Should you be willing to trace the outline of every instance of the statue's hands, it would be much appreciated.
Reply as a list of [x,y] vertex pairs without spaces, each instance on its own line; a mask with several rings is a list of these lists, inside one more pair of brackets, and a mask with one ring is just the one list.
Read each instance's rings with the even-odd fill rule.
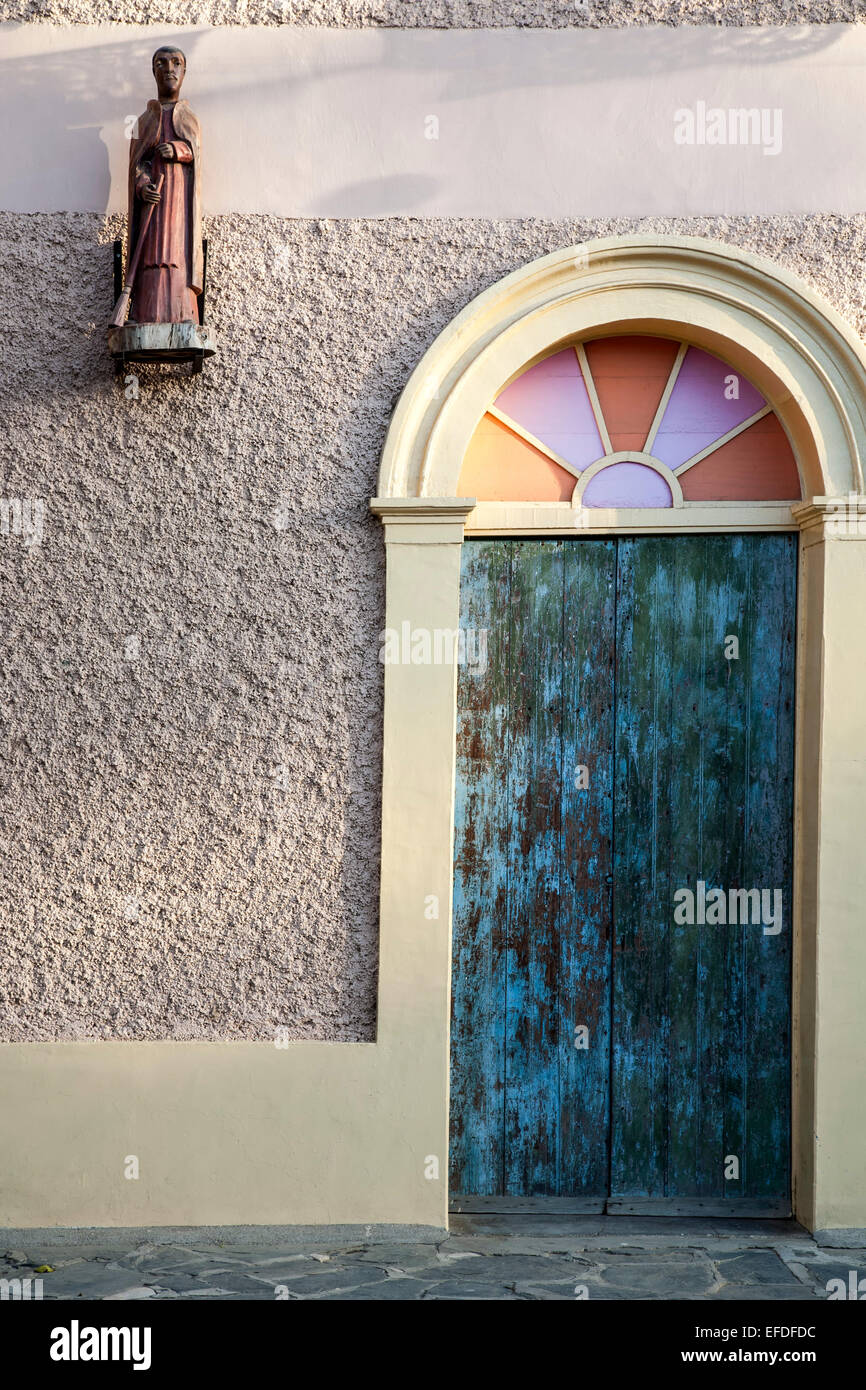
[[149,183],[141,192],[143,202],[156,204],[161,201],[161,191],[158,191],[153,183]]
[[163,143],[157,146],[157,153],[166,161],[171,162],[175,160],[176,156],[173,144],[169,143]]

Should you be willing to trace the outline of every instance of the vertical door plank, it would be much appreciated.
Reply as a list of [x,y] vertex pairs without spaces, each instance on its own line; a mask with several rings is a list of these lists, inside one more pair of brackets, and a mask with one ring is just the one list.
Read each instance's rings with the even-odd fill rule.
[[509,769],[509,834],[507,932],[505,1191],[514,1195],[551,1195],[559,1192],[558,1147],[558,990],[562,734],[561,703],[564,543],[560,541],[523,542],[514,548],[509,623],[511,665],[509,726],[505,754]]
[[[790,968],[790,915],[779,936],[764,936],[761,924],[729,922],[730,889],[780,887],[789,912],[791,885],[795,540],[774,536],[704,536],[619,541],[615,846],[615,927],[612,1187],[621,1195],[721,1198],[788,1196]],[[711,898],[703,926],[674,923],[674,892],[685,887],[697,893],[699,883],[725,894],[715,923]],[[725,1178],[726,1156],[739,1160],[739,1177]],[[739,656],[726,659],[726,638],[739,641]]]
[[[564,1195],[606,1195],[608,1179],[610,1035],[610,981],[613,803],[613,699],[616,542],[588,540],[568,543],[565,554],[563,661],[561,904],[559,958],[560,1191]],[[579,1027],[588,1029],[588,1035],[575,1036]]]
[[744,1193],[765,1198],[790,1190],[790,1012],[792,939],[794,718],[797,536],[752,537],[752,580],[748,605],[748,650],[744,655],[741,644],[742,677],[748,684],[750,718],[749,753],[745,782],[744,886],[782,892],[781,930],[777,933],[753,926],[746,929],[744,1024]]
[[671,749],[669,736],[672,714],[671,670],[673,658],[674,598],[663,538],[618,541],[615,720],[613,1017],[611,1187],[613,1194],[653,1196],[665,1194],[669,1122],[669,896],[668,875],[672,828]]
[[657,786],[656,818],[665,825],[664,845],[658,868],[658,910],[660,927],[667,939],[668,998],[664,1064],[667,1070],[667,1109],[664,1142],[664,1195],[699,1196],[699,1146],[702,1110],[713,1113],[712,1103],[704,1108],[699,1081],[706,1035],[699,1021],[706,997],[713,987],[710,962],[701,961],[702,938],[699,926],[673,924],[674,894],[679,885],[693,885],[694,865],[700,861],[703,845],[703,826],[698,810],[705,790],[704,744],[707,722],[707,696],[704,659],[704,611],[706,595],[703,537],[659,539],[654,548],[669,598],[665,717],[656,730],[657,746],[663,747],[667,773],[664,785]]
[[[691,537],[686,551],[699,595],[700,640],[697,653],[700,664],[700,699],[699,794],[694,804],[700,832],[700,850],[693,863],[681,865],[681,886],[703,880],[708,896],[721,890],[726,896],[722,923],[696,925],[698,987],[695,1014],[698,1063],[695,1076],[694,1119],[694,1168],[672,1172],[671,1191],[724,1199],[743,1195],[739,1178],[725,1179],[725,1156],[738,1154],[742,1127],[742,1072],[739,1040],[742,1029],[742,945],[739,931],[727,922],[727,892],[741,875],[744,820],[743,771],[747,754],[748,700],[737,661],[726,656],[728,640],[743,638],[749,576],[750,536]],[[672,931],[677,938],[682,928],[672,925]]]
[[452,961],[450,1145],[450,1189],[454,1193],[500,1194],[503,1190],[504,1041],[508,767],[503,755],[508,709],[508,627],[501,617],[508,612],[511,543],[506,541],[467,541],[463,546],[461,586],[461,628],[487,632],[486,668],[459,667],[456,755],[455,848]]

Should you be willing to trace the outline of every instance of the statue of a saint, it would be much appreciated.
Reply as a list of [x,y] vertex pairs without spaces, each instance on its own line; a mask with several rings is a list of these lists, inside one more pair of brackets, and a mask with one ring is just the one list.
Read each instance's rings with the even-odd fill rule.
[[137,136],[131,141],[129,170],[127,268],[139,242],[142,226],[147,223],[133,285],[130,324],[199,322],[197,295],[201,293],[203,273],[200,174],[201,147],[199,123],[186,100],[178,99],[186,69],[186,57],[177,47],[160,47],[153,55],[152,63],[159,99],[149,101],[145,113],[138,119]]

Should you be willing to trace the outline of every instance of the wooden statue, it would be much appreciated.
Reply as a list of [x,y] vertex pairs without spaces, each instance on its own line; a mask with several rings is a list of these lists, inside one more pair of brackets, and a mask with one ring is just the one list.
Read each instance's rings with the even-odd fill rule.
[[[145,113],[139,118],[137,138],[131,141],[129,173],[127,266],[131,263],[141,235],[142,245],[129,316],[138,323],[198,321],[197,295],[202,291],[201,195],[200,190],[201,148],[199,123],[186,100],[179,98],[186,67],[185,56],[178,48],[162,47],[154,53],[152,63],[159,99],[149,101]],[[154,209],[146,229],[142,229],[143,214],[151,205]],[[165,180],[159,193],[155,187],[161,174]]]
[[199,121],[180,92],[186,71],[186,56],[174,45],[158,48],[151,61],[159,97],[148,102],[130,146],[128,188],[128,219],[125,275],[109,331],[109,347],[116,360],[191,360],[194,370],[200,370],[202,358],[215,352],[214,336],[200,324],[199,298],[205,286],[201,207],[201,139]]

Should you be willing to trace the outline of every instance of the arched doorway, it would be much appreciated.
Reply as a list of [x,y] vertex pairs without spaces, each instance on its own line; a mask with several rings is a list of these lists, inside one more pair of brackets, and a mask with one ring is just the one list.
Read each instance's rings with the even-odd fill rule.
[[[464,460],[458,491],[494,503],[571,504],[576,535],[466,539],[461,566],[461,622],[467,659],[458,666],[451,1049],[451,1201],[458,1211],[550,1209],[782,1216],[790,1215],[790,1069],[796,528],[789,507],[801,499],[797,463],[782,425],[755,385],[719,357],[676,339],[618,333],[574,342],[533,364],[502,391],[479,423]],[[724,530],[727,514],[745,504],[767,516],[763,530]],[[604,511],[616,514],[617,530],[604,539],[580,534]],[[691,515],[718,517],[715,533],[688,531]],[[651,529],[681,510],[683,530],[660,535]]]
[[[850,973],[853,961],[866,970],[864,935],[853,930],[866,881],[851,813],[866,790],[866,770],[853,751],[857,742],[854,691],[866,674],[864,643],[850,640],[852,611],[866,600],[866,550],[861,529],[866,363],[857,336],[816,295],[779,268],[727,246],[694,239],[615,238],[556,253],[518,271],[471,303],[426,354],[407,386],[389,431],[374,508],[385,523],[388,559],[387,628],[457,629],[463,538],[589,540],[620,546],[625,538],[754,536],[783,541],[794,526],[799,532],[796,766],[793,863],[792,1190],[795,1214],[813,1229],[866,1224],[860,1183],[866,1123],[858,1106],[864,1046],[854,1037],[860,1004]],[[619,336],[679,343],[721,361],[759,393],[795,461],[801,500],[764,494],[678,497],[676,485],[649,492],[637,507],[616,490],[595,507],[578,495],[462,497],[459,481],[480,423],[516,380],[569,347]],[[428,1113],[448,1096],[451,902],[457,679],[454,665],[410,661],[385,667],[386,718],[383,800],[381,1039],[426,1052]],[[583,491],[616,464],[630,464],[665,480],[656,453],[606,447]],[[432,900],[449,905],[422,941],[407,926],[407,913]],[[446,1103],[438,1111],[438,1146],[445,1147]],[[682,461],[698,472],[701,447]]]

